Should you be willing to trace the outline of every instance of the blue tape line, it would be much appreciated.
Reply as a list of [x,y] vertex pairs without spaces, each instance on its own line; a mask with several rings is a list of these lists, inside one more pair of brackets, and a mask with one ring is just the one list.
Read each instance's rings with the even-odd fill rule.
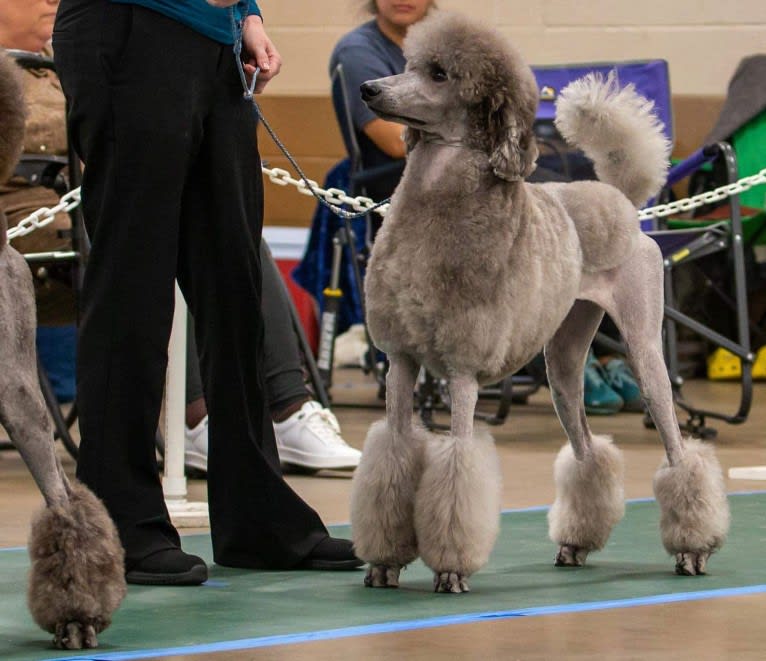
[[486,621],[625,608],[741,596],[766,593],[766,584],[692,592],[667,594],[636,598],[544,606],[505,611],[480,612],[342,628],[262,637],[191,646],[102,654],[84,657],[53,657],[45,661],[117,661],[155,657],[222,652],[345,638],[481,622]]

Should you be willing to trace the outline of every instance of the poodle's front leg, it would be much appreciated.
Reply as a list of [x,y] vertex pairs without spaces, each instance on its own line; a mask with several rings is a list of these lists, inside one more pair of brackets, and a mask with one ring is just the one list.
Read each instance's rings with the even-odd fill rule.
[[410,357],[403,355],[389,355],[390,366],[386,381],[386,418],[371,425],[365,442],[362,457],[352,482],[351,503],[352,535],[356,554],[370,564],[364,583],[369,587],[398,587],[399,570],[418,556],[418,548],[413,519],[414,498],[422,470],[425,431],[413,425],[413,393],[418,366]]
[[451,434],[447,435],[430,434],[426,450],[425,469],[415,499],[415,526],[422,559],[434,572],[434,587],[437,592],[459,593],[468,591],[467,578],[486,563],[498,534],[501,490],[499,463],[492,438],[485,430],[474,434],[473,419],[479,386],[473,376],[459,375],[451,378],[449,383],[452,406]]

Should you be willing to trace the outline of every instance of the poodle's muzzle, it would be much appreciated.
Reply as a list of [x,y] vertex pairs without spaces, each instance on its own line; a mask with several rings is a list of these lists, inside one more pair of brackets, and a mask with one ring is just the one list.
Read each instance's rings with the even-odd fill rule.
[[404,73],[364,82],[360,87],[361,97],[368,107],[379,116],[384,119],[419,128],[429,123],[427,119],[416,117],[422,113],[429,115],[427,108],[429,104],[424,103],[425,97],[417,91],[417,79],[411,74]]
[[364,102],[369,105],[370,102],[382,92],[382,88],[375,80],[363,82],[360,88],[361,95]]

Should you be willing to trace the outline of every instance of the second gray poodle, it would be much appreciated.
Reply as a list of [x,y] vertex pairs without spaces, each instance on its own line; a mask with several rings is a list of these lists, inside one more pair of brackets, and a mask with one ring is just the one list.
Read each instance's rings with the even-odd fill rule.
[[[28,590],[28,604],[35,621],[44,629],[54,634],[54,644],[59,648],[74,649],[97,647],[97,634],[110,625],[111,617],[126,593],[123,550],[116,529],[103,504],[81,483],[69,481],[55,453],[52,424],[39,386],[35,344],[35,302],[32,275],[24,258],[7,243],[7,227],[5,215],[0,210],[0,421],[27,465],[45,499],[45,506],[34,519],[29,540],[31,566]],[[0,183],[8,178],[22,149],[25,117],[22,86],[16,65],[0,51]]]
[[[368,562],[367,586],[398,586],[400,568],[419,556],[432,569],[437,592],[465,592],[468,577],[486,563],[498,532],[502,485],[493,441],[486,431],[474,432],[473,416],[479,388],[519,369],[544,347],[553,402],[569,441],[555,461],[556,499],[549,513],[549,535],[557,546],[556,565],[582,565],[590,552],[601,549],[623,513],[622,456],[608,438],[593,437],[586,420],[583,399],[583,372],[588,349],[605,310],[619,327],[643,395],[664,444],[668,458],[655,477],[663,543],[682,574],[704,573],[707,557],[721,546],[728,530],[729,514],[721,471],[711,449],[680,435],[662,352],[663,264],[656,242],[640,232],[636,211],[665,181],[669,146],[648,102],[629,88],[620,90],[613,79],[590,77],[573,83],[559,98],[557,125],[566,139],[592,157],[600,182],[525,184],[538,154],[532,129],[539,95],[535,77],[515,49],[495,31],[457,15],[437,11],[410,30],[405,43],[406,72],[362,85],[364,101],[381,117],[405,123],[409,154],[405,171],[375,243],[366,279],[367,322],[375,344],[389,355],[385,420],[371,427],[352,488],[352,525],[356,553]],[[413,423],[413,392],[419,365],[448,380],[452,406],[451,430],[447,436],[430,433]]]

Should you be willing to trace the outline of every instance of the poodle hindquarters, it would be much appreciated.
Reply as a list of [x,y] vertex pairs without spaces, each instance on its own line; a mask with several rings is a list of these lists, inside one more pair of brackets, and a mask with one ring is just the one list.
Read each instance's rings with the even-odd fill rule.
[[[627,354],[646,404],[665,447],[666,460],[655,476],[654,489],[661,512],[662,544],[676,559],[676,573],[683,575],[703,574],[708,557],[724,544],[730,517],[722,470],[713,450],[692,439],[682,439],[676,415],[670,382],[662,351],[662,325],[664,310],[664,272],[660,249],[649,236],[639,233],[635,247],[616,267],[584,273],[579,300],[545,349],[555,406],[578,460],[587,463],[595,458],[581,442],[591,437],[585,418],[582,390],[585,353],[604,310],[614,319],[627,348]],[[594,162],[599,179],[620,190],[637,207],[653,196],[664,181],[667,156],[662,126],[652,112],[653,105],[635,92],[632,85],[620,90],[611,74],[606,81],[592,74],[569,85],[558,97],[556,125],[570,144],[583,150]],[[602,500],[604,521],[615,503],[606,496],[614,490],[617,467],[592,484],[566,496],[561,475],[557,479],[557,503],[591,497],[594,485],[601,485],[595,501]],[[573,216],[581,209],[583,200],[571,200],[568,207]],[[552,522],[550,533],[553,540],[566,545],[566,536],[558,535]],[[575,186],[569,185],[562,189],[564,199]]]
[[[28,603],[35,621],[53,635],[56,647],[74,649],[97,646],[96,635],[109,625],[112,615],[126,593],[123,552],[115,527],[102,503],[80,483],[70,484],[55,454],[52,424],[39,386],[35,344],[35,303],[32,277],[25,259],[6,242],[6,217],[0,212],[0,389],[0,421],[27,465],[45,499],[45,506],[33,521],[29,542],[31,565],[28,593]],[[3,118],[0,140],[0,181],[5,181],[15,164],[23,143],[24,121],[23,94],[15,64],[0,54],[0,114]]]
[[[619,90],[614,79],[585,78],[559,97],[557,122],[563,135],[593,159],[601,182],[526,184],[537,154],[532,128],[539,94],[532,71],[501,35],[461,16],[437,11],[410,29],[405,45],[406,72],[363,84],[362,97],[379,116],[404,123],[409,151],[406,169],[375,242],[365,282],[368,326],[375,343],[391,357],[386,433],[376,440],[377,467],[363,456],[353,493],[368,497],[365,515],[353,523],[361,558],[385,567],[403,565],[406,558],[387,551],[396,546],[394,537],[382,532],[383,545],[371,550],[360,542],[394,515],[435,573],[438,590],[463,591],[465,576],[482,564],[494,539],[488,516],[497,517],[492,462],[471,426],[478,384],[495,382],[519,369],[544,346],[554,404],[572,448],[557,463],[557,499],[552,511],[550,534],[559,546],[556,564],[583,564],[588,553],[602,547],[623,510],[621,457],[610,442],[594,438],[585,419],[582,386],[586,352],[605,310],[620,329],[644,397],[664,443],[670,469],[658,481],[657,493],[669,531],[662,534],[667,547],[696,572],[723,540],[728,514],[726,499],[716,487],[720,467],[712,456],[698,462],[696,445],[681,438],[662,352],[663,271],[661,254],[654,241],[640,232],[635,210],[664,183],[669,147],[649,103],[630,88]],[[420,438],[411,425],[412,389],[418,364],[449,382],[454,414],[450,438]],[[372,474],[379,485],[391,480],[407,485],[391,500],[382,489],[367,490]],[[689,494],[700,489],[714,523],[708,524]],[[404,459],[407,446],[423,463]],[[470,535],[481,549],[466,543]]]

